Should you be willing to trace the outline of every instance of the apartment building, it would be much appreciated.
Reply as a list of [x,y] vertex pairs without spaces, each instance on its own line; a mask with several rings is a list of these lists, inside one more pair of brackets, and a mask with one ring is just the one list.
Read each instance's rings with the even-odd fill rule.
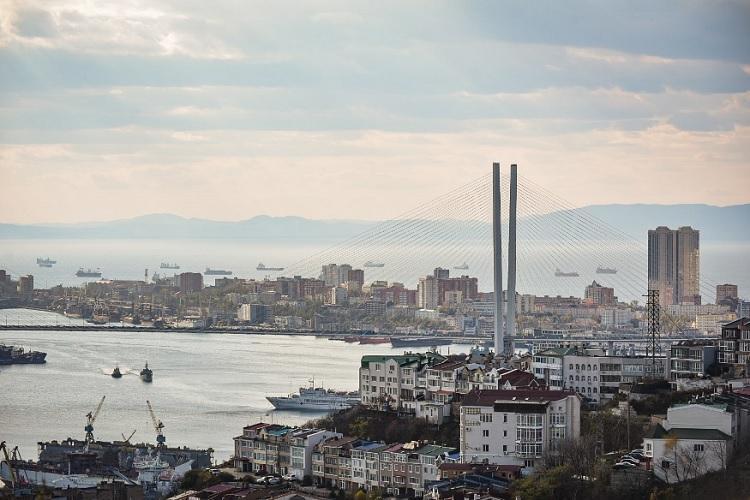
[[415,412],[415,390],[424,385],[420,381],[420,376],[424,377],[426,368],[437,364],[445,360],[445,356],[435,353],[408,353],[401,355],[370,355],[362,357],[359,373],[359,387],[362,403],[364,405],[380,409],[402,410]]
[[668,380],[674,380],[688,378],[701,378],[707,376],[709,369],[717,360],[718,347],[716,342],[712,341],[698,340],[684,340],[673,344],[670,348]]
[[698,477],[706,473],[726,468],[728,461],[733,453],[737,427],[734,413],[728,409],[727,404],[689,404],[674,406],[668,409],[666,420],[656,426],[644,439],[644,454],[649,459],[655,476],[668,483],[675,483]]
[[389,494],[404,496],[421,496],[425,491],[425,485],[438,479],[439,467],[455,449],[438,445],[419,442],[400,443],[388,445],[381,442],[373,442],[350,437],[342,437],[327,440],[318,444],[312,452],[313,478],[315,484],[328,487],[336,486],[342,489],[352,491],[361,488],[365,490],[376,488]]
[[643,356],[612,356],[588,354],[585,349],[577,347],[546,349],[534,355],[532,365],[532,372],[534,376],[545,381],[549,389],[565,389],[572,390],[581,395],[587,403],[599,405],[610,400],[620,391],[620,384],[631,384],[653,379],[666,379],[666,357],[657,357],[655,366],[651,357]]
[[460,445],[461,461],[465,463],[486,463],[521,466],[533,469],[546,453],[553,453],[560,441],[567,438],[577,438],[580,434],[581,397],[574,393],[562,390],[495,390],[491,391],[474,391],[464,396],[460,410]]
[[235,437],[234,466],[239,470],[246,472],[286,474],[291,473],[300,478],[312,475],[312,451],[317,444],[324,440],[342,436],[342,434],[321,429],[299,428],[260,422],[249,426],[244,427],[242,435]]
[[732,377],[747,377],[750,372],[748,368],[750,364],[750,318],[744,317],[722,326],[720,346],[718,354],[719,365],[722,372]]

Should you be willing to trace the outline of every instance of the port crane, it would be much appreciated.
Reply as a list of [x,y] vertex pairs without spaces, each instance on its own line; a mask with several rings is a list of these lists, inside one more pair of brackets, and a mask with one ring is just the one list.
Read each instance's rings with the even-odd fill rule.
[[123,440],[124,443],[126,444],[130,444],[130,440],[136,432],[136,430],[133,430],[127,438],[126,437],[124,434],[125,433],[121,433]]
[[165,443],[166,439],[163,433],[164,424],[160,420],[156,418],[151,403],[147,400],[147,404],[154,428],[156,432],[157,446],[158,449],[162,449],[166,447]]
[[6,444],[5,440],[0,443],[0,448],[3,452],[5,461],[8,465],[10,474],[11,487],[15,487],[17,484],[17,479],[16,474],[13,467],[11,458],[8,453]]
[[99,414],[103,404],[106,397],[107,396],[103,396],[99,403],[94,412],[90,412],[86,415],[87,419],[87,423],[85,427],[86,434],[85,437],[86,448],[88,448],[88,445],[95,442],[93,433],[94,429],[93,425],[96,419]]

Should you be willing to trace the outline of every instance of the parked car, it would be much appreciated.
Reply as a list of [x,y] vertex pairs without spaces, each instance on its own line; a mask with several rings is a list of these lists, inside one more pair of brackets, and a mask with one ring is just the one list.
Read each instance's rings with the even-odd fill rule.
[[281,481],[282,480],[278,477],[273,476],[269,476],[266,484],[271,485],[276,485],[280,483]]
[[619,470],[620,469],[625,469],[634,468],[637,466],[636,465],[630,462],[619,462],[613,465],[613,469]]
[[281,478],[286,481],[297,481],[300,479],[294,474],[292,473],[281,476],[283,477]]
[[630,458],[622,458],[620,461],[620,463],[630,463],[636,466],[640,465],[640,461],[636,460],[638,459]]

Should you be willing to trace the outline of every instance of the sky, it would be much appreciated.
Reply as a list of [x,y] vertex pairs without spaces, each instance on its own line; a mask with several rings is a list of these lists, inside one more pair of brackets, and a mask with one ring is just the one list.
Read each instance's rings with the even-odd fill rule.
[[29,223],[107,220],[158,212],[221,220],[240,220],[259,214],[304,216],[311,218],[382,219],[395,216],[489,172],[493,161],[519,164],[520,173],[577,206],[608,203],[704,203],[726,206],[750,201],[750,1],[475,1],[343,1],[53,0],[0,1],[0,222]]

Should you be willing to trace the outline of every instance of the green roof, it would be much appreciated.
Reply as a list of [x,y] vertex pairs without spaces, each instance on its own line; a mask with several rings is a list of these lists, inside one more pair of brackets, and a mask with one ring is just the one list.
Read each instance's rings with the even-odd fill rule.
[[401,366],[422,362],[425,363],[433,363],[442,361],[446,358],[439,354],[429,352],[424,354],[418,353],[414,354],[392,355],[366,355],[361,357],[361,367],[367,367],[371,363],[379,362],[384,363],[389,360],[394,360]]
[[646,438],[663,439],[675,438],[689,440],[732,440],[730,436],[716,429],[677,428],[673,428],[668,431],[659,423],[653,430],[645,436]]

